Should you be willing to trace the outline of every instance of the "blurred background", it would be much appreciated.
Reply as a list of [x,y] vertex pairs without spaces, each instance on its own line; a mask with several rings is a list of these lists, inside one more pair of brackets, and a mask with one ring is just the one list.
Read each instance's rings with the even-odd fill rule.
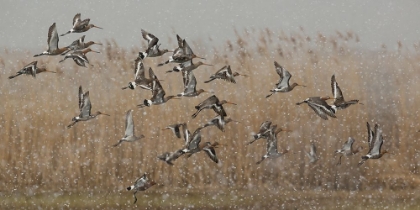
[[[420,159],[418,141],[419,68],[420,63],[418,19],[420,6],[417,1],[351,1],[275,1],[259,4],[252,1],[208,1],[204,2],[170,1],[104,3],[100,1],[36,1],[4,1],[0,12],[1,35],[0,70],[0,135],[2,139],[0,146],[0,206],[5,209],[60,208],[80,209],[93,208],[99,209],[132,208],[169,209],[185,208],[194,209],[230,208],[249,209],[318,209],[415,208],[419,205],[418,191]],[[142,28],[160,38],[161,48],[175,49],[177,34],[186,39],[196,54],[206,58],[205,62],[215,66],[194,69],[199,88],[212,91],[220,98],[235,102],[237,106],[225,106],[228,116],[241,122],[227,124],[224,133],[213,127],[202,130],[202,141],[218,141],[224,145],[216,150],[221,163],[215,164],[202,152],[188,158],[179,158],[172,167],[157,159],[157,155],[180,148],[184,143],[169,131],[160,130],[170,124],[186,122],[191,132],[215,116],[214,111],[204,110],[193,120],[194,106],[213,94],[205,93],[197,97],[170,101],[166,104],[139,109],[135,106],[152,95],[146,90],[120,90],[133,80],[134,58],[147,46],[141,35]],[[93,67],[81,68],[69,59],[60,64],[61,56],[32,57],[46,49],[47,32],[50,25],[55,21],[59,35],[72,28],[72,19],[77,12],[104,30],[92,29],[84,33],[86,41],[99,41],[104,45],[91,47],[101,52],[87,55]],[[337,119],[321,120],[309,107],[294,105],[308,97],[331,95],[331,77],[334,73],[346,100],[359,99],[362,103],[337,112]],[[290,149],[285,156],[255,164],[265,153],[265,141],[261,140],[246,146],[265,119],[291,131],[278,134],[278,150]],[[165,74],[174,64],[156,67],[168,58],[169,53],[159,58],[147,58],[144,62],[146,69],[152,67],[168,96],[183,92],[181,74]],[[391,152],[378,160],[370,160],[358,168],[360,157],[368,152],[366,122],[379,124],[383,131],[385,149]],[[65,128],[78,113],[77,98],[79,84],[90,93],[93,112],[100,111],[111,115],[80,123],[70,129]],[[291,81],[308,86],[298,87],[290,93],[277,93],[265,99],[279,78],[274,69],[275,60],[293,74]],[[133,108],[135,132],[146,136],[140,141],[112,147],[124,134],[125,112]],[[145,172],[159,184],[144,192],[137,193],[139,200],[134,206],[132,194],[125,189]],[[208,83],[202,83],[225,65],[231,65],[232,70],[249,76],[236,78],[237,85],[218,80]],[[35,60],[57,74],[41,73],[35,78],[24,76],[7,79],[25,65]],[[342,158],[342,166],[336,166],[339,157],[333,154],[351,136],[356,139],[354,147],[361,146],[365,148],[360,154]],[[316,143],[320,160],[311,165],[306,155],[311,141]],[[59,46],[66,46],[84,34],[70,34],[60,38]]]

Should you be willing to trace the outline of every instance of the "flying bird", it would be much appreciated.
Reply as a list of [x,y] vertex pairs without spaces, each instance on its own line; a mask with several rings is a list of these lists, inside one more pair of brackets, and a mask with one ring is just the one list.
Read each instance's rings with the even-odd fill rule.
[[367,121],[368,137],[368,143],[369,149],[368,153],[364,156],[362,156],[362,160],[358,163],[359,166],[369,159],[378,159],[380,158],[385,154],[389,152],[387,150],[381,151],[381,148],[383,144],[383,140],[382,131],[379,127],[378,124],[375,124],[375,131],[372,131],[368,122]]
[[223,104],[231,104],[236,105],[236,104],[225,100],[219,101],[219,99],[214,95],[213,95],[211,96],[196,106],[194,108],[198,110],[192,115],[192,118],[195,118],[198,114],[198,113],[204,109],[212,109],[219,115],[224,116],[222,117],[228,116],[223,108]]
[[343,155],[346,156],[350,156],[355,154],[359,152],[363,149],[363,147],[359,147],[355,150],[353,149],[353,145],[355,141],[352,137],[349,137],[348,139],[343,145],[341,149],[335,151],[335,154],[340,154],[339,160],[337,164],[337,165],[341,165],[341,159]]
[[47,70],[45,67],[37,67],[37,61],[34,61],[30,63],[17,72],[16,74],[8,77],[10,79],[12,79],[18,76],[23,75],[30,75],[34,78],[36,78],[36,74],[38,74],[44,72],[48,72],[55,73],[57,72]]
[[335,114],[337,110],[338,109],[334,106],[336,105],[331,105],[331,106],[326,103],[326,99],[327,100],[331,98],[328,96],[324,97],[312,97],[308,98],[301,102],[296,103],[296,105],[300,105],[304,103],[307,103],[309,107],[313,109],[318,116],[325,120],[329,120],[327,116],[333,117],[331,118],[336,118]]
[[235,78],[235,77],[240,76],[248,77],[246,76],[248,75],[241,74],[237,72],[232,73],[232,71],[229,65],[223,67],[215,73],[216,74],[211,75],[209,80],[204,82],[204,83],[208,83],[216,79],[221,79],[228,82],[235,83],[236,83]]
[[73,118],[72,119],[73,122],[69,125],[68,124],[67,128],[71,128],[73,126],[78,122],[83,121],[87,121],[92,119],[98,116],[99,115],[103,115],[110,116],[110,115],[103,113],[99,111],[92,115],[91,112],[92,105],[91,104],[89,97],[89,91],[88,91],[85,93],[83,93],[82,88],[82,86],[79,86],[79,106],[80,112],[79,116],[77,116]]
[[279,82],[275,85],[278,86],[274,89],[270,90],[272,93],[266,96],[266,98],[270,97],[272,95],[277,92],[289,92],[293,90],[296,86],[300,86],[305,87],[307,86],[300,85],[296,83],[293,83],[291,86],[289,83],[290,79],[292,76],[289,71],[288,71],[285,69],[275,61],[274,60],[275,69],[280,78]]
[[72,58],[75,63],[79,66],[84,67],[86,67],[85,63],[87,63],[92,66],[94,66],[89,63],[89,61],[86,55],[89,52],[101,53],[97,51],[95,51],[89,48],[86,48],[82,50],[77,50],[67,53],[63,59],[59,61],[60,63],[64,61],[69,58]]
[[127,188],[128,191],[134,190],[134,194],[133,195],[135,199],[134,202],[134,205],[137,201],[136,193],[139,191],[144,191],[153,186],[157,184],[153,181],[149,180],[148,175],[146,172],[145,174],[135,181],[134,184],[128,187]]
[[85,32],[92,28],[96,28],[103,29],[100,27],[96,26],[93,24],[89,24],[90,20],[89,18],[82,20],[81,17],[81,13],[78,13],[74,16],[73,21],[73,27],[66,33],[59,36],[63,36],[70,33],[80,33]]
[[59,55],[68,50],[69,49],[68,47],[58,48],[59,37],[58,36],[56,25],[56,23],[54,23],[49,27],[48,34],[48,40],[47,38],[48,49],[45,51],[39,54],[34,55],[34,57],[36,57],[44,55]]
[[355,100],[345,101],[341,90],[336,81],[335,76],[334,74],[331,78],[331,83],[332,91],[334,98],[334,105],[335,105],[337,109],[344,109],[350,106],[350,105],[359,103],[359,100]]
[[119,140],[116,144],[112,145],[115,147],[124,142],[132,142],[142,139],[140,138],[144,138],[144,136],[145,135],[135,136],[134,129],[134,123],[132,114],[133,110],[128,110],[126,114],[125,128],[125,134],[123,138]]

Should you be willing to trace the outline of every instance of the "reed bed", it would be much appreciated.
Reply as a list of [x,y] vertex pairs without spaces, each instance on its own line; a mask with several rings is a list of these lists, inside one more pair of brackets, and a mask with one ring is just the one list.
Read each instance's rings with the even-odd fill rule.
[[[215,116],[213,111],[204,110],[194,119],[190,119],[196,105],[211,95],[207,92],[195,98],[184,98],[170,101],[163,105],[139,109],[136,105],[151,97],[151,93],[144,90],[121,90],[133,77],[134,60],[139,50],[144,48],[123,49],[113,40],[107,41],[99,54],[88,54],[94,67],[86,68],[78,67],[69,60],[58,64],[58,57],[41,57],[39,61],[58,74],[41,73],[34,79],[28,76],[21,76],[9,81],[8,77],[33,60],[32,53],[5,50],[0,57],[0,102],[0,135],[2,139],[0,146],[0,191],[4,193],[16,192],[28,195],[44,192],[64,191],[68,192],[101,191],[121,192],[145,171],[161,186],[149,189],[153,191],[231,190],[236,189],[258,191],[344,190],[348,191],[385,189],[392,190],[415,189],[420,183],[419,170],[420,160],[418,138],[418,104],[420,104],[418,76],[420,55],[417,47],[412,48],[400,44],[397,50],[387,49],[386,45],[379,51],[360,50],[359,37],[352,32],[340,32],[330,35],[319,34],[312,38],[302,30],[290,34],[275,30],[250,30],[236,31],[236,39],[227,41],[221,46],[205,46],[198,40],[190,44],[197,55],[205,57],[215,67],[201,67],[194,71],[198,81],[197,87],[213,91],[219,98],[235,102],[237,106],[225,106],[228,116],[242,123],[229,123],[224,133],[213,127],[207,128],[202,132],[202,141],[218,141],[224,145],[216,151],[221,163],[215,164],[202,152],[187,159],[180,157],[172,167],[156,158],[160,154],[182,148],[183,141],[174,137],[172,132],[160,130],[171,123],[187,122],[191,132]],[[322,120],[306,105],[298,106],[294,104],[312,96],[331,96],[330,78],[334,73],[346,99],[359,99],[364,105],[358,104],[337,112],[337,119]],[[260,140],[251,145],[246,145],[264,120],[269,120],[293,132],[278,134],[279,150],[290,149],[289,153],[278,159],[266,160],[260,165],[255,164],[265,152],[265,140]],[[391,152],[378,160],[369,160],[359,168],[357,164],[362,154],[367,153],[367,136],[366,123],[379,123],[383,131],[385,140],[383,148]],[[161,58],[150,58],[145,61],[146,69],[153,67],[168,96],[183,92],[181,74],[165,74],[173,65],[157,67],[157,63],[164,61],[166,55]],[[112,116],[100,116],[95,120],[79,123],[71,129],[65,128],[78,113],[77,96],[79,84],[85,91],[89,90],[94,112],[99,110]],[[291,81],[308,86],[298,87],[290,93],[277,93],[269,98],[265,98],[279,78],[274,69],[273,61],[277,61],[293,74]],[[124,143],[117,147],[111,147],[122,137],[124,130],[125,111],[134,109],[133,115],[136,133],[146,135],[145,139],[132,143]],[[234,70],[249,76],[237,78],[237,85],[217,80],[207,84],[202,82],[227,63]],[[362,153],[343,159],[341,166],[336,166],[337,158],[334,153],[350,136],[356,138],[355,147],[361,145],[365,148]],[[316,143],[320,159],[315,165],[309,164],[306,156],[311,140]]]

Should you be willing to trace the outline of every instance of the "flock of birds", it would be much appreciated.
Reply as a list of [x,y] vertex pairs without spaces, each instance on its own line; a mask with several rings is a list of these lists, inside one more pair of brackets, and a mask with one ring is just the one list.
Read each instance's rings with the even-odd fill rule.
[[[202,89],[196,90],[197,81],[193,70],[202,65],[212,65],[201,62],[193,62],[193,58],[204,59],[195,55],[186,40],[177,35],[178,47],[171,51],[167,49],[159,49],[158,38],[145,30],[141,30],[143,38],[148,42],[147,49],[139,54],[135,60],[134,81],[129,82],[127,86],[121,89],[134,89],[138,87],[152,92],[152,97],[137,106],[140,108],[163,104],[172,99],[180,99],[180,97],[195,97],[206,91]],[[191,118],[195,118],[203,109],[213,109],[217,116],[198,128],[191,134],[186,123],[179,123],[168,126],[162,130],[170,129],[177,138],[183,138],[184,144],[180,149],[163,153],[157,157],[171,166],[176,159],[184,155],[188,157],[203,150],[213,162],[219,162],[215,149],[222,144],[215,142],[201,142],[201,130],[207,127],[214,126],[225,132],[225,125],[230,122],[239,122],[228,118],[223,105],[228,104],[236,105],[235,103],[219,99],[215,94],[208,98],[195,106],[196,111]],[[66,47],[58,48],[59,38],[55,22],[48,29],[48,49],[34,57],[45,55],[60,55],[65,56],[60,62],[70,58],[79,66],[85,67],[90,62],[86,56],[88,52],[97,52],[88,47],[94,44],[102,45],[92,41],[84,43],[84,35]],[[145,75],[143,60],[149,57],[158,57],[170,52],[172,53],[168,60],[157,65],[160,66],[171,63],[178,63],[174,68],[166,72],[182,72],[184,91],[176,95],[167,96],[159,80],[151,68],[148,69],[149,79]],[[357,100],[346,101],[334,75],[332,75],[331,82],[333,97],[312,97],[295,104],[300,105],[305,103],[320,117],[326,121],[328,117],[336,118],[336,111],[344,109],[354,104],[362,104]],[[288,149],[278,152],[277,141],[278,133],[289,130],[281,128],[269,121],[265,121],[261,125],[258,132],[253,136],[253,140],[246,144],[250,145],[259,139],[266,139],[266,152],[256,164],[259,164],[266,159],[271,159],[279,157],[288,152]],[[383,143],[382,131],[376,123],[373,131],[367,122],[369,152],[361,158],[360,165],[369,159],[378,159],[388,151],[380,151]],[[92,115],[92,107],[89,97],[89,91],[83,93],[82,86],[79,86],[79,104],[80,114],[72,119],[72,123],[66,127],[71,128],[78,122],[91,120],[99,115],[109,115],[98,111]],[[297,83],[289,84],[292,74],[274,60],[274,67],[280,79],[275,88],[271,90],[267,98],[278,92],[289,92],[298,86],[306,87]],[[126,111],[125,135],[113,146],[117,146],[124,142],[132,142],[142,139],[144,135],[136,136],[134,132],[133,110]],[[221,79],[236,84],[235,76],[247,76],[231,70],[228,64],[211,76],[207,83],[217,79]],[[92,28],[101,28],[89,23],[90,19],[82,20],[79,12],[73,19],[73,26],[67,33],[60,35],[85,32]],[[134,190],[134,204],[137,200],[136,193],[148,189],[157,183],[149,179],[146,172],[126,190]],[[12,79],[20,75],[30,75],[34,77],[40,72],[49,72],[46,68],[37,66],[37,61],[33,61],[21,69],[14,75],[8,78]],[[353,149],[354,138],[349,137],[341,149],[334,152],[341,155],[337,164],[341,164],[341,156],[350,156],[360,152],[363,148]],[[312,164],[318,160],[316,146],[312,141],[310,152],[306,152]],[[333,105],[326,102],[330,99],[334,99]]]

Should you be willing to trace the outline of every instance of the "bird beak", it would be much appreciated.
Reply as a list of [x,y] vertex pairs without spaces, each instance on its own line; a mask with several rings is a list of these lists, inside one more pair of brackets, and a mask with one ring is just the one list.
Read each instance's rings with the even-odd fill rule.
[[45,70],[47,72],[56,73],[58,72],[53,71]]
[[[201,57],[199,57],[195,55],[194,58],[197,58],[207,60],[205,58]],[[204,64],[203,63],[203,65],[204,65]]]
[[289,132],[291,132],[291,130],[286,129],[282,129],[282,131]]
[[299,85],[299,84],[296,86],[307,87],[304,85]]
[[104,44],[98,42],[97,44],[96,42],[93,44],[102,45]]
[[122,88],[123,90],[128,88],[129,87],[124,87]]
[[242,74],[237,74],[240,76],[248,77],[248,75]]
[[101,113],[102,115],[111,116],[109,114]]
[[228,104],[237,105],[236,103],[231,102],[227,101],[226,103]]
[[101,29],[103,29],[103,28],[93,25],[93,27]]
[[97,51],[91,50],[91,52],[99,53],[101,52]]
[[214,65],[208,64],[203,63],[202,65],[211,66],[212,66]]

